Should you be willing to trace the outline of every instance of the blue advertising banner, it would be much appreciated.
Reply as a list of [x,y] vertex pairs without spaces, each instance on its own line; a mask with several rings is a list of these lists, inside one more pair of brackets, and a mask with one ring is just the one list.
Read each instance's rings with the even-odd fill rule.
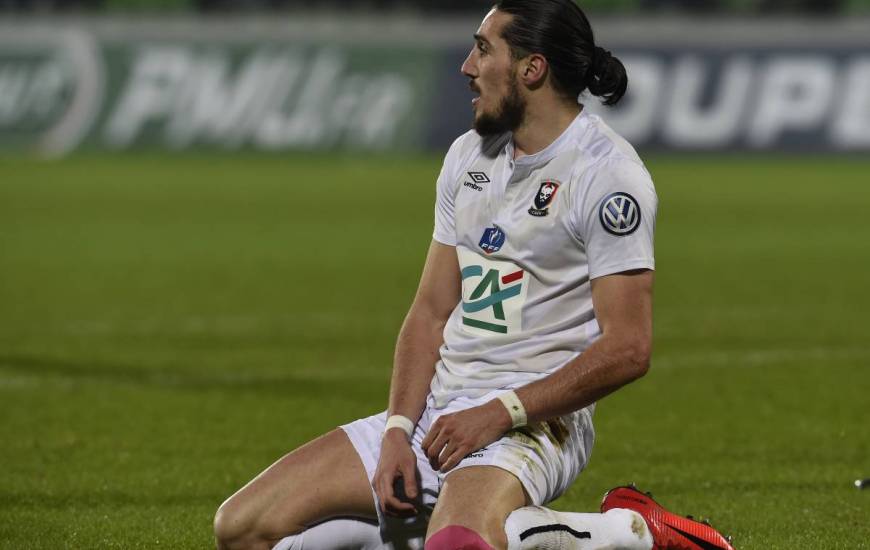
[[[616,107],[604,107],[592,96],[582,97],[582,102],[638,148],[660,150],[703,151],[739,150],[744,151],[780,150],[791,151],[870,151],[870,49],[850,48],[712,48],[615,48],[614,52],[626,65],[629,77],[628,93]],[[457,135],[467,129],[470,118],[468,82],[457,70],[468,51],[457,49],[447,54],[443,76],[437,80],[439,87],[435,108],[437,115],[430,126],[429,145],[444,147]]]

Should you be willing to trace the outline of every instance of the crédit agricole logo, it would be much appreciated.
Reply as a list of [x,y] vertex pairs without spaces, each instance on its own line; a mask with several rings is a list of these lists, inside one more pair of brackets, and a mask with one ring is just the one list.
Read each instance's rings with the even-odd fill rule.
[[511,334],[522,331],[522,311],[526,298],[529,278],[527,272],[509,261],[495,261],[459,246],[457,252],[461,268],[462,286],[462,327],[464,331],[480,335]]

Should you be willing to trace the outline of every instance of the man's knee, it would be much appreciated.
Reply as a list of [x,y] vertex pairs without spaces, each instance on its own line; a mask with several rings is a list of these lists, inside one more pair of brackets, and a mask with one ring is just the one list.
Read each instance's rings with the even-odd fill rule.
[[233,548],[239,540],[244,539],[250,528],[243,515],[232,503],[230,499],[222,504],[218,509],[215,515],[213,526],[215,537],[218,543],[218,548]]
[[213,527],[219,550],[232,550],[238,548],[271,548],[270,542],[295,533],[302,531],[305,527],[292,521],[291,503],[284,503],[287,507],[282,510],[280,516],[276,516],[268,507],[263,507],[262,503],[243,498],[236,494],[223,503],[218,509],[215,515]]
[[424,550],[495,550],[478,533],[473,530],[466,527],[454,525],[449,525],[439,530],[428,539],[425,544]]
[[246,548],[255,547],[259,541],[259,535],[255,519],[251,513],[247,512],[231,498],[222,504],[216,512],[213,525],[215,537],[218,544],[218,548],[222,550],[231,550],[237,548]]

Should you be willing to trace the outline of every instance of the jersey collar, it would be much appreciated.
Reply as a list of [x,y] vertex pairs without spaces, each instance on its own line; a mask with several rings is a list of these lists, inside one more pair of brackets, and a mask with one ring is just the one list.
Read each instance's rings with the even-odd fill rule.
[[551,143],[545,148],[535,154],[523,156],[513,161],[514,149],[514,143],[512,138],[508,140],[505,146],[505,152],[509,161],[516,166],[528,167],[546,163],[562,152],[572,143],[576,143],[576,139],[585,127],[587,123],[588,115],[585,107],[575,118],[567,128]]

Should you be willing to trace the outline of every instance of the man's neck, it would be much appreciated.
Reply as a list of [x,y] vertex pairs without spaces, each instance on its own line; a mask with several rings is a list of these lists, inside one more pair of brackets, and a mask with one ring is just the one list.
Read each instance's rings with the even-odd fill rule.
[[537,153],[544,149],[556,140],[568,127],[582,110],[583,106],[579,104],[564,104],[555,105],[539,105],[537,109],[528,108],[523,124],[513,133],[514,151],[514,159],[524,156]]

